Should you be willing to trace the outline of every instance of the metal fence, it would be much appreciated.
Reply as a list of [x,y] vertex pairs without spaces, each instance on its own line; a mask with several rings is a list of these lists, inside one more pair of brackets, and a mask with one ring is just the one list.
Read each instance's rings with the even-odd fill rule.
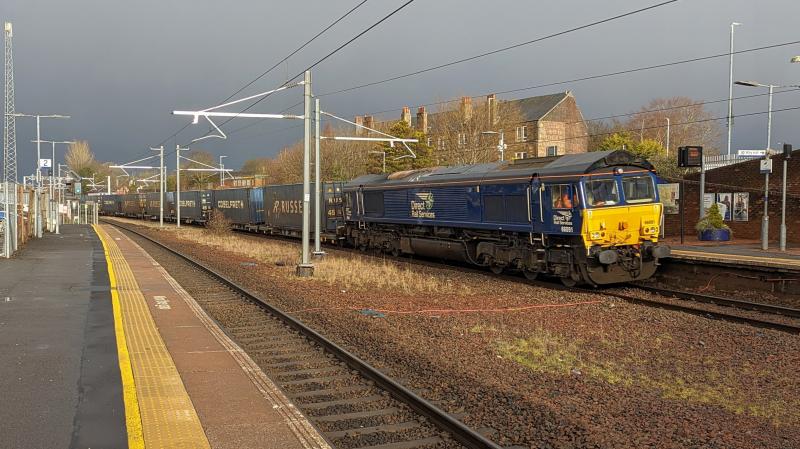
[[703,157],[703,163],[706,171],[748,161],[759,158],[764,156],[751,156],[729,155],[709,155]]

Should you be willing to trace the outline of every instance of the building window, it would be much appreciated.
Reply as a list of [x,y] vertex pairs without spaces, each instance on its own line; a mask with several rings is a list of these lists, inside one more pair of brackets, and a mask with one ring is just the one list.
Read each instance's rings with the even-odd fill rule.
[[548,146],[547,149],[547,156],[557,156],[558,154],[558,147],[556,146]]
[[426,145],[430,147],[431,145],[432,147],[432,138],[430,137],[428,137],[426,141]]
[[458,143],[459,147],[462,147],[467,145],[467,137],[466,133],[459,133],[458,136]]
[[437,148],[440,150],[445,150],[446,144],[445,146],[445,141],[444,139],[440,137],[437,141]]
[[518,126],[520,127],[516,127],[516,141],[518,142],[522,142],[527,141],[528,136],[527,133],[527,126]]
[[514,159],[523,159],[527,158],[527,152],[515,152],[514,155]]

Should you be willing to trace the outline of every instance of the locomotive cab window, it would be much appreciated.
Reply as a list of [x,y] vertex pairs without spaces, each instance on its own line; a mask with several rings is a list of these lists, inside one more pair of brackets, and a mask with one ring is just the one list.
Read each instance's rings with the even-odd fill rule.
[[655,189],[653,183],[653,179],[649,176],[633,176],[622,178],[622,184],[626,202],[629,203],[640,203],[651,202],[655,200]]
[[557,185],[552,185],[548,187],[550,191],[551,199],[551,204],[554,209],[571,209],[578,205],[571,185],[565,184],[559,184]]
[[596,207],[617,205],[620,202],[619,193],[615,179],[596,179],[594,180],[586,181],[585,186],[586,200],[588,205]]

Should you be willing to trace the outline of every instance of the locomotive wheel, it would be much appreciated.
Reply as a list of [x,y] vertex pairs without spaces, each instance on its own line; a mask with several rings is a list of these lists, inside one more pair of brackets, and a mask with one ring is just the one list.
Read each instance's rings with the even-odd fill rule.
[[569,276],[567,277],[561,277],[560,279],[563,285],[570,288],[574,287],[577,285],[577,281],[571,277]]
[[497,275],[501,275],[504,270],[504,266],[495,264],[490,264],[489,267],[491,272]]
[[395,257],[395,258],[400,256],[401,254],[401,252],[399,248],[395,247],[393,247],[390,252],[391,256]]
[[533,271],[525,269],[524,268],[523,273],[526,279],[532,281],[537,279],[538,275],[538,271]]

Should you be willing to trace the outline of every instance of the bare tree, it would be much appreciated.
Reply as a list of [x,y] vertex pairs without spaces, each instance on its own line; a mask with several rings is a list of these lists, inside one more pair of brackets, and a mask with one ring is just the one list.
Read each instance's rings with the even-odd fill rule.
[[88,176],[90,173],[96,163],[94,156],[90,148],[89,144],[85,139],[74,143],[70,144],[65,156],[65,160],[68,166],[74,171],[82,176]]
[[721,134],[721,128],[718,121],[712,120],[713,116],[700,101],[685,97],[655,98],[644,106],[625,123],[624,127],[633,133],[638,140],[651,139],[659,141],[666,147],[667,119],[670,123],[669,153],[674,154],[678,146],[693,145],[702,145],[706,150],[706,154],[720,151],[718,145]]

